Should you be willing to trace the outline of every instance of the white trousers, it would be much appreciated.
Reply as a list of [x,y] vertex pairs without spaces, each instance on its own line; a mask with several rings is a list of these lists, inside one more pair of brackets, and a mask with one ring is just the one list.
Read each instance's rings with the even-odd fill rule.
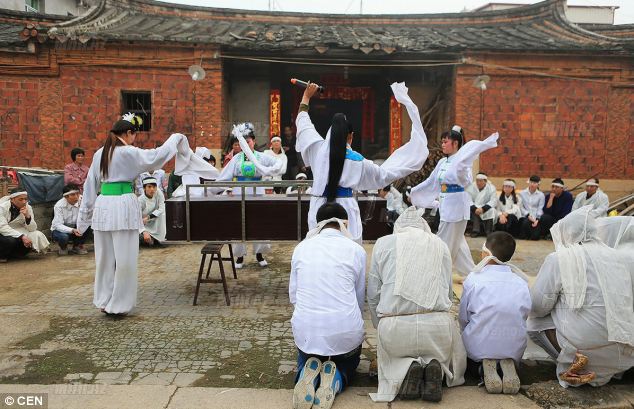
[[138,230],[122,230],[118,231],[94,231],[94,239],[96,270],[94,289],[94,305],[99,308],[105,308],[106,312],[114,314],[128,313],[136,306],[138,281],[138,263],[139,245]]
[[475,266],[470,250],[464,235],[467,224],[466,219],[458,222],[450,222],[440,221],[439,227],[437,235],[440,238],[446,243],[450,250],[453,266],[461,276],[465,277],[474,270]]
[[[261,243],[252,243],[253,254],[261,253],[264,254],[270,252],[271,248],[270,244]],[[233,247],[234,258],[243,257],[247,255],[247,245],[241,244],[234,244]]]

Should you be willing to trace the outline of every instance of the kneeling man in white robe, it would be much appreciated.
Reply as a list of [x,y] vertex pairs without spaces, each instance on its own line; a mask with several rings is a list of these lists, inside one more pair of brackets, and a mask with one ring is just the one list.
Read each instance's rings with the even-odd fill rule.
[[317,225],[295,249],[292,256],[289,289],[290,302],[295,306],[291,322],[293,335],[298,352],[298,371],[293,397],[293,409],[309,409],[313,407],[327,409],[331,407],[335,398],[350,382],[360,361],[360,356],[365,333],[362,312],[364,303],[366,256],[365,249],[355,242],[347,229],[348,215],[344,207],[332,201],[320,207],[316,215]]
[[449,311],[452,305],[452,263],[450,251],[445,243],[433,234],[423,218],[424,209],[409,207],[396,221],[393,234],[379,238],[374,247],[368,285],[368,302],[373,324],[377,328],[378,392],[369,396],[375,401],[386,402],[394,400],[398,394],[403,399],[441,400],[443,375],[449,387],[463,384],[466,365],[466,354],[456,322]]
[[[509,233],[500,231],[489,234],[481,252],[483,259],[463,283],[463,292],[460,304],[459,320],[463,331],[462,337],[468,357],[481,372],[488,393],[516,394],[520,388],[520,382],[516,370],[520,363],[527,345],[526,323],[531,307],[531,299],[526,276],[516,267],[508,263],[514,254],[516,246],[515,240]],[[497,371],[503,373],[501,378]]]
[[561,387],[576,386],[587,383],[593,386],[602,386],[634,366],[634,293],[632,273],[634,266],[633,259],[618,250],[609,247],[599,240],[592,206],[585,206],[572,212],[553,226],[550,230],[556,251],[547,256],[531,289],[532,305],[531,318],[528,323],[529,336],[557,362],[557,374]]
[[142,180],[143,188],[143,194],[137,198],[142,212],[143,227],[140,229],[141,243],[150,246],[162,247],[161,242],[165,241],[166,228],[165,201],[162,191],[158,189],[157,180],[152,177],[147,177]]

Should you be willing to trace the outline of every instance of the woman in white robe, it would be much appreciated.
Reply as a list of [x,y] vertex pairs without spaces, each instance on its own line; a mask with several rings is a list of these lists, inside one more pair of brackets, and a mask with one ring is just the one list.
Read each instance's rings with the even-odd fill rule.
[[495,222],[496,224],[495,231],[505,231],[515,236],[519,233],[519,220],[521,217],[521,197],[516,193],[515,189],[516,185],[514,179],[505,179],[503,183],[503,190],[498,199],[496,207],[496,215]]
[[451,256],[447,247],[438,237],[433,234],[422,216],[425,210],[409,207],[396,221],[393,234],[380,238],[374,246],[368,280],[367,298],[373,324],[377,329],[378,392],[369,396],[376,402],[390,402],[396,398],[412,362],[418,362],[424,367],[434,360],[439,362],[449,387],[463,384],[466,365],[466,353],[456,321],[450,311],[453,296],[451,280],[452,270]]
[[262,177],[265,180],[281,181],[283,176],[286,172],[287,168],[288,159],[283,148],[282,149],[281,140],[280,136],[276,136],[271,139],[271,145],[270,149],[264,151],[263,153],[274,158],[281,163],[279,169],[276,173],[269,176]]
[[[421,169],[429,154],[426,138],[417,108],[407,94],[407,88],[404,83],[394,83],[391,87],[397,101],[405,106],[412,122],[412,131],[410,141],[398,149],[380,166],[366,159],[350,148],[352,134],[349,130],[348,123],[343,114],[338,114],[333,117],[333,126],[339,130],[333,136],[333,127],[328,132],[325,139],[317,132],[308,114],[308,102],[317,90],[317,84],[310,84],[305,91],[296,121],[297,133],[297,151],[301,153],[305,165],[311,167],[313,174],[312,194],[308,217],[308,228],[313,229],[316,225],[316,214],[321,205],[329,201],[335,201],[345,208],[349,217],[349,230],[354,240],[360,243],[362,239],[362,221],[357,201],[353,196],[353,190],[372,190],[381,188],[390,184],[395,180],[406,176]],[[335,144],[337,150],[332,152],[337,158],[337,170],[332,177],[338,179],[338,184],[327,189],[331,165],[331,147]],[[339,161],[343,156],[343,167]],[[340,169],[340,177],[335,175]]]
[[179,151],[182,158],[180,167],[177,159],[177,172],[181,166],[188,166],[193,155],[187,144],[187,138],[181,134],[172,134],[162,146],[155,149],[141,149],[133,146],[141,122],[140,118],[127,113],[123,118],[115,123],[103,147],[96,151],[84,186],[84,191],[79,213],[77,228],[83,234],[92,225],[94,237],[96,269],[93,304],[103,312],[110,314],[127,314],[135,307],[137,299],[137,268],[139,245],[138,234],[143,225],[139,202],[134,192],[134,180],[143,172],[159,169]]
[[[591,206],[586,206],[572,212],[552,227],[551,232],[556,251],[547,256],[531,289],[532,311],[527,324],[530,337],[557,361],[557,374],[561,387],[572,386],[562,375],[568,372],[577,352],[586,356],[589,360],[584,370],[596,373],[589,385],[600,387],[634,366],[634,285],[631,273],[634,268],[634,263],[616,250],[609,247],[599,240]],[[546,333],[555,329],[557,346],[549,340]]]
[[454,267],[463,277],[469,274],[475,266],[468,245],[464,236],[467,223],[470,218],[471,197],[464,189],[472,183],[472,164],[479,154],[489,149],[497,147],[498,132],[493,134],[484,140],[472,140],[463,145],[464,137],[462,130],[459,126],[455,126],[442,140],[443,153],[448,156],[439,161],[432,173],[426,180],[412,189],[410,198],[413,205],[425,208],[440,207],[440,223],[437,235],[446,243],[450,250]]
[[[144,193],[138,199],[142,214],[142,219],[145,225],[139,230],[142,235],[147,232],[154,241],[158,241],[159,244],[165,240],[166,230],[165,199],[163,193],[156,185],[158,181],[153,178],[144,178],[143,182]],[[152,197],[148,197],[145,191],[146,186],[154,184],[155,191]]]

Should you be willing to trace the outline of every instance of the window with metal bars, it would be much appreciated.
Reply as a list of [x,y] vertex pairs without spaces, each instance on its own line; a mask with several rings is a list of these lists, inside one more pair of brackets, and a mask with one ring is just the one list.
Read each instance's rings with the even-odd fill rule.
[[151,92],[147,91],[121,91],[122,99],[122,114],[130,112],[142,118],[143,123],[139,131],[149,131],[151,128],[151,121],[152,117],[151,112]]

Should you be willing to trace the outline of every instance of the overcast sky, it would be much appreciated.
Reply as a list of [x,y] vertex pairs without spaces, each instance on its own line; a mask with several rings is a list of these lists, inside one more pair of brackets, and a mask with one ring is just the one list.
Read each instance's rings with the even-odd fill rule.
[[[430,0],[327,0],[310,1],[289,0],[172,0],[168,2],[213,7],[247,9],[268,10],[270,3],[273,10],[286,11],[296,11],[338,13],[359,13],[361,1],[363,5],[363,13],[371,14],[392,13],[406,14],[417,13],[459,12],[465,9],[471,10],[492,1],[489,0],[444,0],[440,1]],[[568,4],[577,5],[620,6],[616,11],[616,24],[634,24],[634,0],[569,0]],[[533,0],[498,0],[498,2],[519,3],[528,4],[537,2]]]

